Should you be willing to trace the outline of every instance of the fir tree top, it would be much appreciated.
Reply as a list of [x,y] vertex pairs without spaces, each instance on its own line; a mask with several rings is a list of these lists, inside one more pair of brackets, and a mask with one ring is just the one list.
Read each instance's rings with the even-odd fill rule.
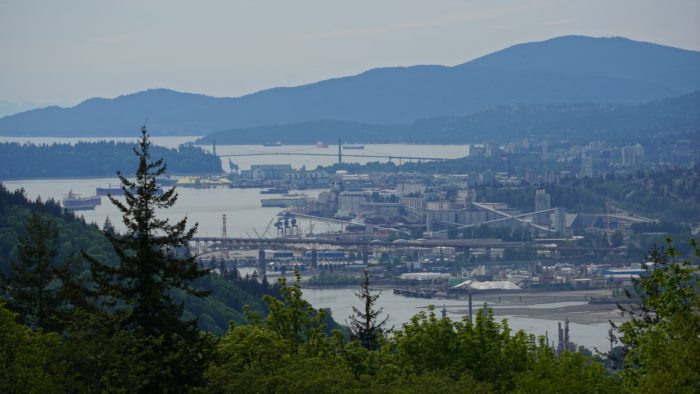
[[149,335],[159,335],[171,333],[182,336],[195,331],[196,321],[181,321],[183,306],[172,298],[173,291],[180,290],[196,296],[203,296],[208,293],[192,288],[191,282],[207,273],[187,251],[188,244],[196,232],[197,224],[187,229],[187,217],[173,224],[157,215],[158,211],[172,207],[178,199],[174,187],[158,195],[157,177],[165,173],[167,167],[161,158],[152,162],[150,152],[151,145],[145,125],[141,130],[142,135],[133,151],[140,162],[133,181],[127,179],[122,173],[118,172],[125,198],[123,202],[110,195],[109,199],[122,212],[122,221],[127,228],[124,234],[105,233],[121,262],[115,266],[104,264],[87,255],[97,287],[95,295],[111,301],[111,305],[124,305],[125,318],[124,325],[142,329]]

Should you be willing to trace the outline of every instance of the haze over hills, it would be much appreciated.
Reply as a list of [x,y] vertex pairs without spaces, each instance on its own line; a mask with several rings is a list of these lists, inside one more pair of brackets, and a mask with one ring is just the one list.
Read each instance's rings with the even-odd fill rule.
[[280,141],[287,144],[310,144],[318,140],[335,143],[339,138],[346,142],[380,143],[470,143],[489,141],[504,141],[529,137],[550,137],[588,143],[592,138],[627,143],[650,137],[689,132],[699,135],[700,129],[700,90],[690,94],[636,105],[576,103],[566,104],[501,105],[469,115],[423,119],[407,124],[378,125],[347,121],[324,120],[236,129],[218,132],[199,139],[196,143],[209,144],[215,141],[219,144],[258,144],[274,141]]
[[200,135],[228,129],[314,121],[325,119],[375,124],[400,124],[428,118],[471,114],[496,105],[522,104],[611,103],[640,103],[655,99],[682,95],[700,89],[700,53],[622,38],[596,38],[577,36],[564,36],[540,42],[517,45],[456,66],[417,66],[373,69],[355,76],[332,79],[297,87],[269,89],[237,98],[218,98],[163,89],[154,89],[110,99],[89,99],[72,108],[47,107],[0,118],[0,135],[27,136],[109,136],[132,135],[145,118],[155,135]]

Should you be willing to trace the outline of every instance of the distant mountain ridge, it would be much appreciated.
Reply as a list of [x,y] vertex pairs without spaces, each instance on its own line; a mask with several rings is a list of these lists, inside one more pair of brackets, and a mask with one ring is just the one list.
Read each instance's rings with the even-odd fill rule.
[[348,121],[325,120],[279,125],[262,126],[217,132],[196,140],[201,144],[257,144],[273,141],[280,141],[286,144],[311,144],[318,140],[332,143],[340,139],[346,142],[361,143],[472,143],[506,141],[528,137],[564,139],[579,142],[589,142],[596,139],[632,143],[656,134],[686,132],[700,133],[700,90],[691,94],[634,105],[581,103],[559,104],[500,105],[470,115],[422,119],[408,124],[377,125]]
[[517,45],[456,66],[417,66],[373,69],[354,76],[331,79],[296,87],[274,88],[236,98],[218,98],[163,89],[155,89],[109,99],[89,99],[72,108],[47,107],[0,118],[0,135],[29,136],[108,136],[131,135],[145,118],[155,135],[198,135],[229,129],[304,122],[328,119],[376,124],[410,123],[419,119],[470,114],[495,105],[565,103],[635,103],[685,94],[700,89],[700,53],[622,38],[595,38],[579,36],[565,36],[544,41]]

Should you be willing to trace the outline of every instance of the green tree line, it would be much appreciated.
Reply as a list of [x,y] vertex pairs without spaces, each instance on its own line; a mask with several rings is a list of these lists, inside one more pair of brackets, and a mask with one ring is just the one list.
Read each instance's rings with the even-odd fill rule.
[[[55,178],[113,176],[116,168],[125,173],[134,174],[137,164],[131,159],[133,144],[123,142],[103,141],[101,142],[79,142],[75,144],[37,144],[0,143],[0,160],[3,164],[0,168],[0,179]],[[177,174],[221,173],[223,171],[219,158],[198,147],[189,145],[181,145],[178,149],[173,149],[157,146],[152,147],[153,153],[167,161],[169,172]]]

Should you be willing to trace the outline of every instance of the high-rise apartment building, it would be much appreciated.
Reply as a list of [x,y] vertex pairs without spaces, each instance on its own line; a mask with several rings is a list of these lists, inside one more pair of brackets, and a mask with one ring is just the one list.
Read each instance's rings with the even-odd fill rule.
[[[535,196],[535,211],[541,211],[546,210],[551,208],[550,195],[546,193],[544,189],[537,189]],[[540,213],[535,215],[535,224],[542,226],[550,226],[550,213]]]

